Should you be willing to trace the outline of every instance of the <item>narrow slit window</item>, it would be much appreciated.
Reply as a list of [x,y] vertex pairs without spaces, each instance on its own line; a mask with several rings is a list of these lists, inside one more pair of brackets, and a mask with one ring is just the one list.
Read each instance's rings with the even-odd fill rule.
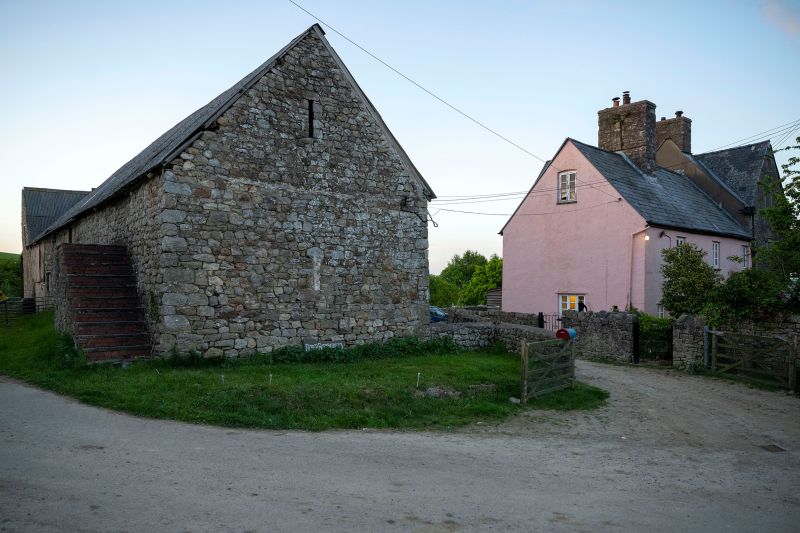
[[314,132],[314,100],[308,100],[308,137],[313,138],[315,137]]

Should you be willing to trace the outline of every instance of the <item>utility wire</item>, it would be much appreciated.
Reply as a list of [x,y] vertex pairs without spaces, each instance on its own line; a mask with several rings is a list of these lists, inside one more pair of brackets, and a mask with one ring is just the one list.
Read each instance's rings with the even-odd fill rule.
[[546,164],[546,161],[501,134],[440,97],[394,67],[372,53],[368,50],[334,28],[329,24],[312,13],[293,0],[288,1],[324,25],[344,39],[361,50],[368,55],[434,98],[482,128],[508,143],[532,157]]

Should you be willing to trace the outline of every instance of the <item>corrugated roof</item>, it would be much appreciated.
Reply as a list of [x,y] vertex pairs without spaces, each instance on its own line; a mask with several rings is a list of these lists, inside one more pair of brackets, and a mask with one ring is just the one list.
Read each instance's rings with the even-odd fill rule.
[[769,141],[762,142],[708,153],[694,155],[693,157],[709,169],[722,181],[736,193],[747,205],[754,205],[764,163],[764,159],[770,152],[771,146]]
[[360,88],[324,36],[324,31],[318,24],[314,24],[295,38],[277,53],[233,86],[193,113],[162,135],[113,174],[104,182],[47,228],[45,232],[36,238],[41,238],[78,218],[84,213],[106,202],[149,172],[168,162],[178,155],[205,129],[212,125],[220,115],[230,108],[240,95],[249,89],[274,66],[277,61],[307,35],[312,32],[317,35],[353,85],[356,92],[362,99],[380,127],[384,130],[411,174],[420,180],[430,197],[435,197],[433,191],[411,162],[407,155],[388,129],[377,111]]
[[730,236],[747,239],[752,237],[737,221],[700,189],[686,176],[658,167],[652,175],[643,174],[624,154],[610,152],[570,139],[576,147],[609,182],[619,193],[650,225],[684,229],[692,231]]
[[25,187],[22,191],[22,202],[25,207],[25,223],[27,241],[23,244],[27,245],[31,243],[62,215],[87,195],[90,191],[80,191]]

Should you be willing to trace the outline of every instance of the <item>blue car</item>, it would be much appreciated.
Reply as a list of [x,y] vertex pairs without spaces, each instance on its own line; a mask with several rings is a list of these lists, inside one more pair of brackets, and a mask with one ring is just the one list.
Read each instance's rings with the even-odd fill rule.
[[448,319],[448,314],[441,309],[435,306],[430,306],[430,322],[433,323],[442,321],[446,322]]

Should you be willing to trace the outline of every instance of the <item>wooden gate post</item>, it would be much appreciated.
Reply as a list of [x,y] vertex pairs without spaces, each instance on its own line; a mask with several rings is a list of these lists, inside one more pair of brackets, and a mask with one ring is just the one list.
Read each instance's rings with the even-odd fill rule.
[[520,354],[521,362],[521,376],[522,382],[521,403],[527,403],[528,387],[528,356],[529,358],[528,349],[529,349],[527,340],[523,340],[521,346]]

